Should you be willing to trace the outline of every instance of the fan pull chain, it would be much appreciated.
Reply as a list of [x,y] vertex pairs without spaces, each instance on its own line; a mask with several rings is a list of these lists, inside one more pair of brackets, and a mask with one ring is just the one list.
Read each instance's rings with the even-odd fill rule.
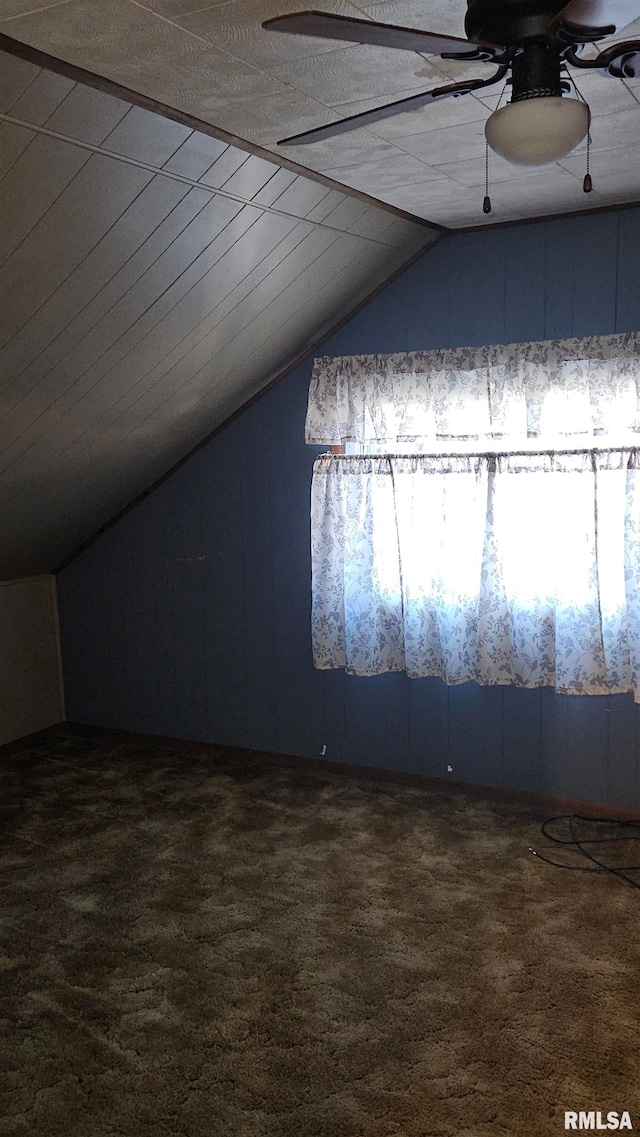
[[586,171],[583,183],[583,193],[591,193],[593,189],[593,184],[590,169],[590,158],[591,136],[590,132],[591,116],[589,111],[589,128],[587,134],[586,165]]
[[[489,146],[485,137],[485,195],[483,201],[483,214],[487,215],[491,213],[492,207],[489,191]],[[501,103],[506,90],[508,79],[504,84],[497,104],[495,110],[499,109]]]
[[584,103],[587,108],[588,114],[588,123],[586,153],[586,172],[583,181],[583,193],[591,193],[593,190],[593,183],[590,168],[591,130],[591,110],[586,100],[581,93],[578,88],[573,75],[570,75],[571,82],[580,100]]
[[487,141],[485,139],[485,195],[483,201],[483,213],[486,215],[491,213],[492,208],[489,193],[489,146]]

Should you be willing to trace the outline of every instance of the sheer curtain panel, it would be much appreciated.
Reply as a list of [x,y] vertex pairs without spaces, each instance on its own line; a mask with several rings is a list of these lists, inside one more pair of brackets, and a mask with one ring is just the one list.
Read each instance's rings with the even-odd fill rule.
[[312,490],[313,634],[314,663],[317,668],[342,668],[357,676],[405,669],[413,677],[436,675],[451,683],[509,684],[526,687],[550,685],[560,692],[588,694],[631,692],[640,701],[640,504],[639,450],[453,457],[319,457],[315,464]]

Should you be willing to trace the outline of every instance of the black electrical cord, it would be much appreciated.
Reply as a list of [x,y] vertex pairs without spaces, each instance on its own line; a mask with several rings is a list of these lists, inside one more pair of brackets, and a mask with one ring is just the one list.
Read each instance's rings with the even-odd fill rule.
[[[547,840],[574,850],[592,862],[592,866],[565,863],[556,861],[529,847],[529,851],[537,858],[552,866],[569,870],[596,873],[607,872],[620,878],[636,888],[640,888],[640,881],[635,880],[627,874],[634,871],[640,872],[640,864],[622,865],[610,865],[596,856],[585,846],[602,845],[632,841],[640,841],[640,822],[629,820],[604,818],[575,814],[554,816],[541,824],[541,833]],[[634,834],[624,833],[618,836],[578,838],[575,831],[576,822],[625,830],[632,829],[639,831]],[[549,827],[555,823],[566,823],[568,837],[557,836],[549,832]]]

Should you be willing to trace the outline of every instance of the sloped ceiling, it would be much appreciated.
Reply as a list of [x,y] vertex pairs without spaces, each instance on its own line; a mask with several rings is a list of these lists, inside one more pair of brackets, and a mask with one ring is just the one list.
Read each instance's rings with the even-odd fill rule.
[[[0,0],[0,31],[159,100],[277,153],[276,140],[442,84],[449,76],[458,79],[491,75],[494,69],[484,64],[468,65],[413,53],[263,31],[260,24],[269,17],[315,6],[295,0],[40,0]],[[586,159],[583,149],[542,170],[521,169],[491,156],[493,214],[487,219],[481,214],[484,189],[484,124],[500,93],[452,99],[397,116],[333,140],[285,150],[295,161],[428,220],[452,227],[500,222],[640,200],[640,167],[636,157],[640,140],[640,75],[629,82],[579,71],[577,81],[592,110],[592,168],[595,192],[587,196],[581,191]],[[322,0],[321,10],[462,36],[466,0]],[[610,41],[640,37],[640,19]]]
[[171,467],[213,429],[327,333],[381,283],[439,236],[435,231],[194,130],[15,57],[0,55],[0,580],[49,571]]

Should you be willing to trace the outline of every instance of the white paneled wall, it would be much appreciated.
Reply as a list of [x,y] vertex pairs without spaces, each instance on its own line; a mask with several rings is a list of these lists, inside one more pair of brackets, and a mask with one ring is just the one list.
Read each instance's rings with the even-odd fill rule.
[[405,263],[437,240],[439,233],[183,125],[0,51],[0,533],[0,579],[50,572],[217,427],[317,342]]
[[0,583],[0,745],[64,720],[64,706],[61,674],[55,577],[47,575]]

